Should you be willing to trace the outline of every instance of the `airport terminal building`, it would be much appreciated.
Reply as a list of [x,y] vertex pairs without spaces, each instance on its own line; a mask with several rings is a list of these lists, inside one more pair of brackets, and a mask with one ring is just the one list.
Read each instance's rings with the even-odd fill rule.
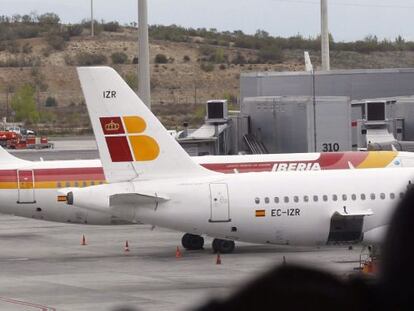
[[321,72],[262,72],[242,74],[240,82],[240,111],[236,113],[228,113],[226,104],[221,101],[210,101],[207,105],[206,123],[199,129],[191,133],[185,132],[178,139],[191,155],[255,153],[329,152],[374,149],[392,149],[391,144],[399,150],[413,150],[414,132],[414,69],[381,69],[377,70],[337,70]]

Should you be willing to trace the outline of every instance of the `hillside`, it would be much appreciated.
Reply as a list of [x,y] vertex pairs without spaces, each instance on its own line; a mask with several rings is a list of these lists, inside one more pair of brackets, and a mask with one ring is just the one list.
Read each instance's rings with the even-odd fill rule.
[[[3,38],[0,50],[0,115],[13,118],[11,103],[13,96],[23,84],[30,84],[34,86],[34,97],[37,109],[40,113],[40,120],[31,126],[53,133],[89,132],[90,128],[79,83],[75,71],[76,65],[85,64],[106,64],[114,67],[127,81],[133,87],[137,86],[136,75],[137,37],[137,30],[132,27],[117,27],[108,31],[101,30],[94,38],[89,36],[87,29],[83,28],[64,40],[59,40],[61,33],[45,34],[27,38]],[[304,70],[302,49],[294,46],[287,48],[282,45],[276,49],[269,43],[264,47],[250,46],[245,42],[231,42],[212,40],[210,31],[205,37],[186,34],[185,38],[167,38],[158,31],[166,27],[153,29],[150,33],[151,77],[152,105],[154,111],[169,128],[180,127],[183,122],[188,122],[193,126],[200,124],[204,116],[204,101],[214,98],[227,98],[236,106],[239,93],[239,77],[241,72],[258,71],[291,71]],[[331,54],[333,68],[361,68],[414,67],[414,52],[411,47],[402,49],[386,49],[355,51],[343,46],[342,49],[334,48]],[[311,53],[312,61],[317,67],[320,63],[316,47]],[[216,34],[218,39],[223,38],[226,34]],[[303,40],[316,46],[314,41]],[[260,40],[271,40],[266,36]],[[246,40],[251,37],[243,35]]]

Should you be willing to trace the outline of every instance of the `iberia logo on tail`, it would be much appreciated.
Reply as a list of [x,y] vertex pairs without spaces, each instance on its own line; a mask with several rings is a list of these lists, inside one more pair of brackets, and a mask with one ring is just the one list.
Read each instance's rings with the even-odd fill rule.
[[145,120],[138,116],[125,116],[123,117],[101,117],[100,121],[112,162],[152,161],[158,157],[160,151],[158,143],[151,137],[143,134],[147,126]]

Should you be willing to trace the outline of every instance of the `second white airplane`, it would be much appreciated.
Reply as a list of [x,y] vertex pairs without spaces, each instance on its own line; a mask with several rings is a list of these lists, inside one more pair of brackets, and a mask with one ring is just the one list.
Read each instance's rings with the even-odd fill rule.
[[222,174],[210,171],[196,164],[167,132],[161,124],[113,69],[104,67],[78,69],[81,82],[95,134],[107,184],[82,188],[62,189],[68,204],[80,209],[113,217],[130,222],[141,222],[191,233],[194,237],[193,243],[203,245],[203,235],[214,237],[213,250],[225,253],[233,251],[235,240],[257,243],[265,243],[289,245],[318,245],[341,242],[356,242],[366,239],[378,241],[386,228],[394,207],[414,178],[414,168],[316,171],[307,172]]

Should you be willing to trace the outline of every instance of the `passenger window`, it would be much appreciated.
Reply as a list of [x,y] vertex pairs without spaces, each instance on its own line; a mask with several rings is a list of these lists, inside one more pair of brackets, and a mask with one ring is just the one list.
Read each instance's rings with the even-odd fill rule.
[[57,182],[57,188],[62,188],[62,186],[61,182]]
[[289,203],[289,197],[285,196],[284,198],[284,202],[287,203]]
[[277,205],[279,202],[279,197],[274,197],[274,201]]
[[90,184],[90,185],[94,186],[92,185],[95,185],[95,181],[91,181]]
[[375,194],[373,193],[372,192],[370,196],[371,200],[375,200],[376,198]]
[[356,199],[356,194],[352,194],[351,197],[351,198],[354,202]]
[[69,181],[68,180],[65,184],[66,187],[70,187],[71,185]]
[[299,202],[299,197],[298,196],[294,196],[294,202],[297,203]]
[[361,196],[360,194],[361,200],[366,200],[366,195],[365,194],[361,194]]
[[347,196],[348,195],[344,194],[343,193],[342,198],[343,201],[347,201]]
[[381,192],[380,197],[383,201],[384,200],[386,196],[384,195],[386,194],[382,193]]
[[327,195],[323,195],[323,201],[326,201],[324,202],[328,201],[328,196]]
[[83,181],[82,186],[84,187],[88,186],[87,185],[86,181]]
[[79,187],[79,182],[77,181],[74,182],[74,187]]
[[332,199],[333,201],[337,201],[338,199],[338,197],[335,193],[333,196],[332,194]]
[[393,199],[391,200],[395,199],[395,194],[394,193],[390,193],[390,199]]
[[318,202],[318,197],[319,196],[315,195],[314,194],[313,199],[314,202]]
[[305,195],[303,198],[304,202],[309,202],[309,196]]
[[269,204],[270,201],[268,197],[264,197],[266,198],[264,200],[266,204]]
[[260,199],[259,198],[255,198],[255,203],[258,204],[260,203]]

